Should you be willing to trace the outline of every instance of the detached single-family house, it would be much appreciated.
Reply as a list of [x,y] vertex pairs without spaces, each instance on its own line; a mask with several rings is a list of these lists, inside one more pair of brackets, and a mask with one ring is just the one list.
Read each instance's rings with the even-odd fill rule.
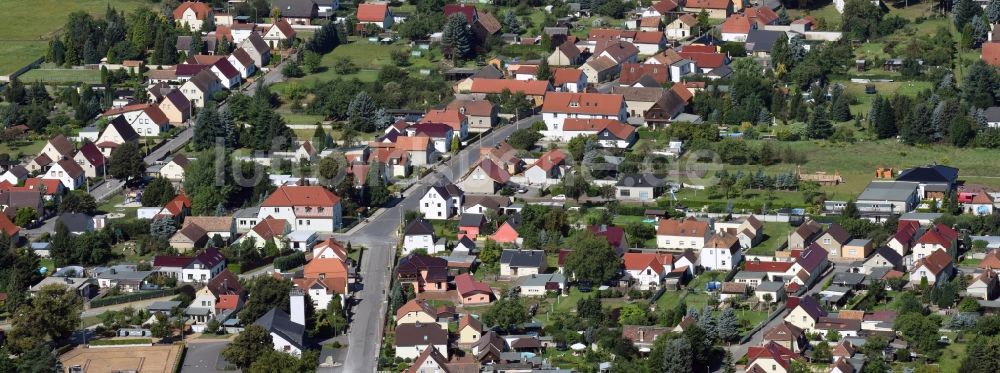
[[732,0],[688,0],[682,9],[687,13],[698,14],[703,10],[708,14],[709,18],[718,19],[724,19],[730,16],[735,10],[740,10],[734,8],[734,4]]
[[426,349],[433,348],[443,355],[447,360],[448,352],[448,340],[449,334],[447,329],[442,329],[436,324],[404,324],[397,327],[395,331],[395,357],[403,359],[417,359]]
[[942,250],[936,250],[928,256],[918,259],[914,264],[909,273],[909,279],[910,283],[916,285],[921,283],[925,278],[930,285],[934,285],[950,279],[954,271],[953,262],[952,257]]
[[481,322],[470,314],[467,314],[461,318],[459,322],[458,333],[458,343],[461,345],[471,345],[477,343],[483,335],[483,326]]
[[669,269],[662,259],[665,256],[670,256],[670,254],[642,253],[626,253],[622,256],[625,275],[633,282],[633,286],[641,290],[647,290],[659,288],[666,273]]
[[496,125],[499,117],[499,107],[487,100],[474,98],[472,99],[457,99],[452,101],[447,107],[448,110],[454,110],[466,117],[469,132],[478,133],[485,132],[492,128]]
[[523,275],[517,278],[516,284],[520,289],[520,296],[544,296],[551,292],[559,294],[563,292],[566,288],[566,279],[564,275],[559,273],[543,274],[535,274]]
[[210,100],[215,93],[220,91],[223,87],[217,76],[207,69],[204,69],[199,72],[181,86],[180,90],[193,106],[197,108],[203,108],[208,100]]
[[52,179],[59,180],[66,189],[74,190],[83,186],[86,180],[85,170],[73,159],[62,159],[52,165],[49,169],[41,178],[44,179]]
[[241,48],[234,51],[227,59],[232,66],[238,71],[243,79],[246,79],[251,76],[258,70],[254,60],[246,51]]
[[160,176],[174,182],[183,182],[185,175],[185,171],[190,162],[188,158],[182,154],[176,153],[172,159],[161,167],[159,173]]
[[697,25],[697,20],[690,14],[683,14],[666,25],[665,30],[665,34],[668,40],[673,41],[681,40],[693,36],[693,27]]
[[578,65],[581,61],[581,51],[577,46],[569,42],[565,42],[560,45],[547,57],[547,61],[550,66],[573,66]]
[[93,178],[103,176],[106,170],[107,158],[103,155],[98,147],[94,143],[87,141],[82,145],[77,153],[72,159],[83,168],[86,177]]
[[822,226],[815,221],[810,219],[803,223],[790,234],[788,240],[788,249],[801,249],[806,247],[813,242],[822,230]]
[[429,187],[419,202],[419,209],[424,218],[430,220],[449,219],[457,214],[462,205],[464,198],[464,191],[452,183],[446,185]]
[[158,107],[168,120],[168,123],[172,125],[180,125],[184,123],[191,117],[192,111],[191,103],[185,95],[179,89],[172,89],[169,93],[165,95],[158,105]]
[[969,285],[967,289],[968,295],[985,300],[993,300],[997,295],[999,283],[997,273],[991,270],[987,270],[978,275]]
[[518,250],[506,249],[501,253],[500,264],[500,275],[508,278],[512,278],[543,273],[547,267],[547,259],[544,251],[540,250]]
[[952,258],[957,258],[958,232],[944,224],[939,223],[932,226],[925,231],[916,241],[912,249],[914,261],[915,260],[927,257],[932,253],[936,251],[942,251]]
[[553,184],[563,177],[565,173],[565,162],[566,154],[562,151],[558,149],[554,149],[541,155],[536,162],[525,170],[524,176],[528,184],[540,184],[544,185]]
[[630,201],[651,202],[658,196],[659,192],[662,188],[659,184],[662,180],[651,180],[646,174],[625,174],[615,185],[617,200]]
[[482,159],[459,183],[460,188],[468,193],[495,194],[509,181],[511,175],[507,170],[501,167],[490,159]]
[[402,258],[396,270],[398,279],[402,284],[413,286],[416,293],[429,292],[445,292],[448,288],[448,261],[443,258],[413,253]]
[[385,30],[391,28],[394,22],[394,18],[388,3],[381,2],[379,3],[364,3],[358,4],[356,16],[360,27],[364,27],[363,25],[373,24]]
[[552,75],[553,85],[556,90],[562,92],[581,92],[587,87],[587,75],[582,70],[575,68],[554,68]]
[[280,13],[280,19],[291,24],[304,25],[311,25],[312,19],[319,17],[319,11],[320,7],[316,0],[276,0],[273,5]]
[[748,348],[747,355],[748,362],[746,372],[752,372],[785,373],[791,372],[792,362],[805,360],[799,354],[777,343],[769,342],[761,346],[752,346]]
[[799,328],[808,332],[813,332],[820,318],[827,316],[827,312],[822,309],[817,301],[809,295],[804,297],[790,297],[786,305],[791,310],[783,320]]
[[661,219],[658,224],[657,231],[657,247],[667,249],[687,249],[689,248],[699,250],[704,247],[706,242],[712,233],[709,223],[689,216],[688,218],[683,220],[675,219]]
[[249,37],[238,45],[238,48],[244,49],[249,56],[254,60],[254,64],[259,67],[263,67],[268,65],[270,61],[271,49],[260,35],[256,33],[252,33]]
[[785,321],[771,328],[764,332],[763,339],[764,343],[773,342],[793,351],[800,352],[804,351],[808,343],[805,333],[802,329],[789,322]]
[[423,249],[429,254],[434,254],[445,251],[444,245],[435,243],[434,227],[427,221],[419,218],[410,222],[404,229],[404,242],[402,250],[404,256],[418,249]]
[[493,294],[492,290],[488,284],[476,280],[468,273],[464,273],[455,277],[456,290],[460,298],[460,302],[464,306],[488,304],[491,302]]
[[292,230],[311,230],[319,232],[332,232],[342,227],[342,214],[340,197],[322,186],[296,186],[284,185],[277,188],[262,204],[258,213],[258,218],[272,217],[284,220],[290,225]]
[[742,256],[741,247],[737,236],[727,233],[714,233],[707,241],[699,253],[701,266],[707,270],[714,270],[729,271],[742,260]]
[[199,32],[202,28],[203,23],[210,18],[215,18],[211,7],[208,3],[193,1],[185,1],[177,6],[172,12],[173,19],[179,26],[183,26],[193,32]]
[[826,232],[820,235],[815,241],[818,245],[827,251],[829,256],[833,259],[841,258],[841,250],[851,239],[851,235],[837,223],[833,223],[829,227]]

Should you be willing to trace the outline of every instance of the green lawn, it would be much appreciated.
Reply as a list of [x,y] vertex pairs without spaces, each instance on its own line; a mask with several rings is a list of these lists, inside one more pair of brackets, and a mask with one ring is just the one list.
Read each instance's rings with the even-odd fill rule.
[[0,45],[0,75],[8,74],[44,55],[47,48],[48,41],[64,24],[66,18],[71,12],[84,11],[96,15],[103,15],[107,6],[111,4],[119,11],[130,11],[141,6],[157,8],[159,4],[153,4],[146,0],[75,0],[69,1],[47,0],[22,1],[14,0],[0,1],[0,14],[3,14],[3,22],[0,22],[0,34],[4,35],[4,40]]
[[[960,179],[970,183],[984,184],[988,186],[1000,186],[1000,163],[996,162],[1000,155],[1000,150],[990,149],[960,148],[944,145],[909,146],[892,140],[864,141],[852,144],[811,141],[781,142],[776,144],[804,153],[807,161],[800,166],[803,173],[822,171],[832,174],[839,171],[845,182],[835,186],[826,186],[821,188],[827,195],[827,200],[847,200],[855,198],[874,177],[874,171],[879,167],[891,167],[896,170],[901,170],[911,167],[936,163],[949,165],[960,169]],[[781,164],[763,168],[765,172],[773,173],[786,172],[794,166],[786,164]],[[757,170],[758,166],[745,166],[747,170]]]
[[46,140],[37,140],[35,141],[27,141],[12,143],[0,143],[0,154],[9,154],[12,160],[25,156],[32,156],[37,155],[40,150],[44,147],[47,142]]
[[764,231],[765,239],[759,244],[755,246],[748,251],[748,255],[773,255],[776,250],[783,244],[786,242],[789,234],[794,228],[789,223],[773,222],[764,222]]
[[101,82],[101,70],[68,69],[46,68],[40,68],[38,69],[33,69],[20,76],[19,79],[24,82],[29,82],[40,81],[46,83],[73,83],[78,82],[82,83],[97,84]]

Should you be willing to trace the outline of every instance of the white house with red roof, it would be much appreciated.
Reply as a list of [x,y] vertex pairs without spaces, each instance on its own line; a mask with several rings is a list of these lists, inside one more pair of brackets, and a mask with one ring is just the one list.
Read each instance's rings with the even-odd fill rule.
[[728,17],[721,25],[721,37],[724,41],[737,42],[745,42],[751,29],[764,29],[764,26],[774,24],[778,21],[779,17],[774,11],[766,7],[752,7],[746,9],[743,14],[734,14]]
[[345,262],[348,258],[346,249],[339,242],[332,238],[319,242],[313,246],[312,253],[312,259],[338,259]]
[[226,89],[231,89],[238,86],[242,79],[240,71],[235,67],[226,59],[222,58],[213,63],[210,68],[211,71],[221,83],[222,87]]
[[658,288],[662,282],[663,278],[670,269],[670,264],[665,264],[663,258],[671,254],[659,253],[625,253],[622,258],[625,272],[627,277],[633,281],[633,286],[641,290],[648,290]]
[[954,259],[957,255],[958,232],[944,224],[937,224],[927,229],[915,242],[913,246],[913,259],[916,260],[930,256],[935,251],[943,251]]
[[993,215],[996,210],[994,199],[989,193],[983,192],[975,194],[970,201],[963,203],[962,207],[965,213],[980,216]]
[[460,139],[465,139],[468,135],[469,124],[468,123],[468,118],[457,109],[440,109],[438,110],[429,110],[419,122],[420,123],[440,123],[448,125],[457,135],[458,133]]
[[384,29],[388,29],[392,27],[394,20],[391,10],[388,3],[383,2],[379,3],[366,3],[358,4],[356,16],[357,18],[359,27],[365,27],[362,25],[372,24],[376,25]]
[[543,154],[530,166],[525,171],[523,176],[529,185],[540,184],[547,185],[559,183],[566,170],[565,164],[566,154],[562,151],[558,149],[554,149]]
[[154,137],[159,136],[160,132],[168,130],[169,124],[169,120],[162,110],[158,106],[151,104],[135,104],[116,109],[112,109],[105,112],[102,117],[110,119],[120,116],[124,117],[125,119],[137,134],[144,137]]
[[342,215],[340,197],[323,187],[319,186],[295,186],[283,185],[274,191],[262,204],[258,212],[258,218],[272,217],[287,221],[292,230],[308,230],[320,232],[333,232],[342,227]]
[[546,94],[542,110],[543,120],[547,127],[543,135],[551,139],[558,139],[567,137],[563,126],[566,119],[614,119],[624,123],[627,119],[627,107],[623,96],[619,94],[585,93],[557,92],[550,92]]
[[282,44],[286,43],[286,40],[294,40],[297,33],[291,26],[289,23],[284,20],[280,20],[268,26],[265,26],[266,31],[262,35],[266,43],[273,49],[283,49]]
[[470,171],[458,184],[461,189],[467,193],[491,194],[495,194],[510,180],[511,176],[507,170],[496,164],[492,159],[482,159],[476,166],[474,166]]
[[84,169],[72,159],[64,159],[53,164],[45,174],[40,178],[45,179],[53,179],[58,180],[62,183],[64,187],[70,190],[74,190],[83,186],[85,182],[86,178]]
[[749,373],[787,373],[791,371],[791,362],[797,360],[802,361],[803,359],[800,355],[782,345],[772,341],[760,346],[752,346],[748,348],[747,355],[748,364],[745,371]]
[[564,92],[581,92],[587,87],[587,77],[582,70],[575,68],[555,68],[553,71],[553,85],[557,91]]
[[916,285],[921,283],[923,278],[927,279],[928,284],[933,285],[940,283],[951,278],[954,270],[952,257],[942,250],[936,250],[927,256],[917,260],[908,274],[910,283]]
[[214,17],[211,6],[204,2],[190,1],[185,1],[177,6],[172,12],[173,18],[178,26],[185,26],[191,31],[195,32],[200,31],[205,20]]

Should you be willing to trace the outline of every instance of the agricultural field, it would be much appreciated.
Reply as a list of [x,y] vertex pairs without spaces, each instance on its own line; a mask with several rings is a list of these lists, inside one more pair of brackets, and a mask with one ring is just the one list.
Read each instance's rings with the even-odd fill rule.
[[0,43],[0,75],[7,75],[44,55],[50,38],[57,33],[70,13],[78,11],[84,11],[96,15],[102,14],[110,4],[120,11],[130,11],[141,6],[156,6],[145,0],[78,0],[68,1],[46,0],[23,1],[9,0],[0,2],[0,14],[3,14],[3,22],[0,22],[0,35],[5,35]]

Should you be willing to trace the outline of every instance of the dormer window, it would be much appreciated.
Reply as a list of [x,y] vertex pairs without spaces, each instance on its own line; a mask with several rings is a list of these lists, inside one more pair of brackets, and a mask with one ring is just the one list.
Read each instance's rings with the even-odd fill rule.
[[570,107],[579,107],[579,102],[577,101],[571,101],[569,104]]

